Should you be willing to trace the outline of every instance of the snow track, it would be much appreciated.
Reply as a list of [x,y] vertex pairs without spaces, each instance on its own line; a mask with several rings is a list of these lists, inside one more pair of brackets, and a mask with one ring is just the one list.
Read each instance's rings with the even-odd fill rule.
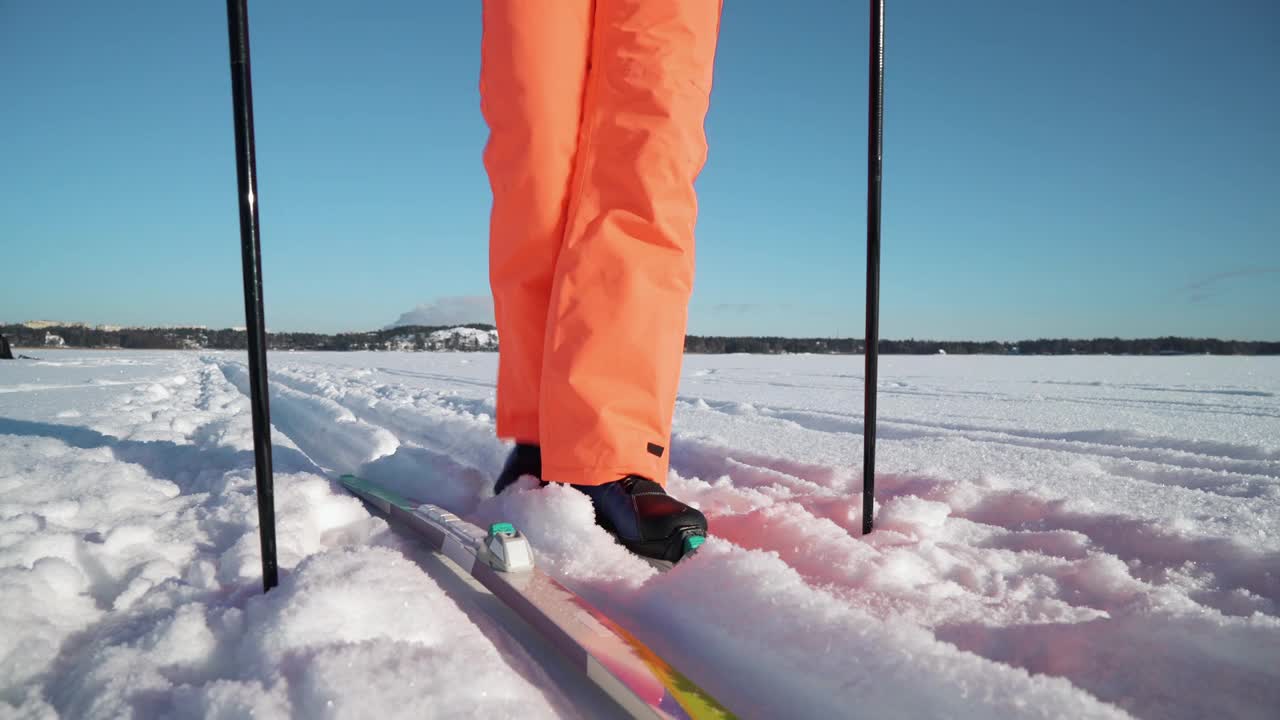
[[[602,607],[731,708],[747,717],[846,716],[1264,718],[1280,703],[1280,362],[1267,358],[885,358],[876,533],[860,536],[861,387],[853,358],[690,356],[677,408],[669,490],[707,512],[714,537],[697,556],[662,575],[623,551],[593,524],[587,499],[567,488],[522,486],[495,499],[490,487],[507,449],[492,436],[494,356],[478,354],[272,354],[270,378],[283,583],[279,592],[259,597],[246,374],[240,357],[175,353],[59,353],[69,362],[26,366],[0,384],[0,524],[0,622],[24,629],[0,642],[0,715],[91,717],[238,714],[345,717],[380,708],[395,716],[431,694],[443,714],[573,715],[574,691],[540,670],[527,640],[513,644],[467,599],[468,593],[325,478],[351,471],[474,519],[515,521],[532,538],[548,571]],[[412,691],[385,683],[433,674],[439,678]],[[353,663],[380,673],[337,673]]]

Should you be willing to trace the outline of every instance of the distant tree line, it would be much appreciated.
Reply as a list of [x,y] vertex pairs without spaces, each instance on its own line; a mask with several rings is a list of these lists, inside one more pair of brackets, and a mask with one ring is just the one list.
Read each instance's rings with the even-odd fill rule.
[[[1280,355],[1280,342],[1223,340],[1206,338],[1163,337],[1142,339],[1103,338],[1087,339],[1038,339],[1013,342],[987,341],[880,340],[882,354],[940,354],[1059,355],[1083,354],[1146,355],[1203,354],[1224,355]],[[192,328],[126,328],[110,330],[79,326],[58,326],[35,329],[20,325],[3,325],[0,331],[14,347],[44,347],[51,336],[60,338],[67,347],[89,348],[246,350],[247,340],[244,330]],[[451,338],[443,344],[427,340],[432,333],[449,327],[405,326],[359,333],[269,333],[267,346],[272,350],[329,351],[376,350],[490,350],[465,337]],[[864,352],[864,342],[855,338],[812,338],[687,336],[685,350],[690,353],[714,354],[733,353],[768,354],[851,354]],[[462,326],[486,331],[495,329],[492,325],[474,324]]]
[[[691,353],[713,354],[734,353],[767,354],[800,353],[839,354],[862,353],[863,341],[853,339],[794,338],[776,337],[752,337],[686,336],[685,351]],[[883,352],[884,342],[881,346]]]
[[[1015,341],[943,341],[910,339],[904,340],[880,340],[879,347],[881,354],[930,354],[1069,355],[1075,354],[1156,355],[1203,354],[1226,355],[1280,355],[1280,342],[1223,340],[1202,338],[1162,337],[1141,339],[1106,338],[1084,339],[1057,338]],[[794,353],[843,354],[864,352],[864,341],[854,338],[804,338],[687,336],[686,351],[693,353],[740,353],[773,354]]]
[[[247,335],[244,330],[232,329],[180,328],[134,328],[104,329],[78,325],[31,328],[21,325],[3,325],[0,331],[14,346],[33,347],[52,345],[81,348],[122,349],[190,349],[247,350]],[[324,351],[440,349],[447,350],[480,350],[474,341],[464,336],[449,339],[443,342],[428,340],[433,332],[459,327],[488,331],[495,329],[492,325],[472,324],[463,326],[405,326],[372,331],[333,334],[284,332],[268,334],[268,348],[272,350],[297,350]]]

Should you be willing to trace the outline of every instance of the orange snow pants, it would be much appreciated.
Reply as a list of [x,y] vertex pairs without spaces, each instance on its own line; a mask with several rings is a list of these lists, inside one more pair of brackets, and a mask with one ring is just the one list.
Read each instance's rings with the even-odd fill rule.
[[703,125],[708,106],[722,0],[484,0],[480,104],[491,133],[483,156],[492,188],[490,278],[500,343],[497,397],[497,436],[542,446],[544,480],[593,485],[635,474],[666,483],[670,437],[694,273],[695,180],[708,153]]

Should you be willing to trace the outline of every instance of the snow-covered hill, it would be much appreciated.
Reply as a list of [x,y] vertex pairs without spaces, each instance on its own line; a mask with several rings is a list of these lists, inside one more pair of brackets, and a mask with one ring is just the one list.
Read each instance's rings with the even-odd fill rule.
[[478,521],[513,520],[536,542],[542,566],[606,610],[743,717],[1012,717],[1271,718],[1280,701],[1280,362],[1275,358],[1112,358],[884,357],[882,371],[878,530],[860,536],[860,357],[689,356],[678,403],[669,490],[706,510],[715,536],[697,556],[663,575],[623,552],[593,525],[586,498],[564,488],[527,486],[495,499],[488,488],[506,449],[492,437],[494,354],[287,353],[271,355],[281,586],[261,595],[246,376],[241,355],[62,351],[46,360],[0,363],[0,717],[594,717],[574,688],[518,643],[428,557],[328,481],[332,473],[350,470],[430,499]]
[[466,327],[456,327],[434,331],[427,338],[428,349],[460,348],[467,349],[496,349],[498,344],[498,335],[496,330],[484,330]]

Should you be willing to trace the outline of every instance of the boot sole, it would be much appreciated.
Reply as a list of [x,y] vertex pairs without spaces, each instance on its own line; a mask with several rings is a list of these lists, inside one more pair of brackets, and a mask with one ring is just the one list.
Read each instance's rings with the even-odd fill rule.
[[[695,526],[686,526],[677,529],[666,538],[646,541],[634,541],[618,538],[619,542],[631,552],[649,561],[662,569],[668,569],[681,560],[693,554],[705,538],[706,532],[703,528]],[[665,566],[660,566],[656,563],[665,563]]]

